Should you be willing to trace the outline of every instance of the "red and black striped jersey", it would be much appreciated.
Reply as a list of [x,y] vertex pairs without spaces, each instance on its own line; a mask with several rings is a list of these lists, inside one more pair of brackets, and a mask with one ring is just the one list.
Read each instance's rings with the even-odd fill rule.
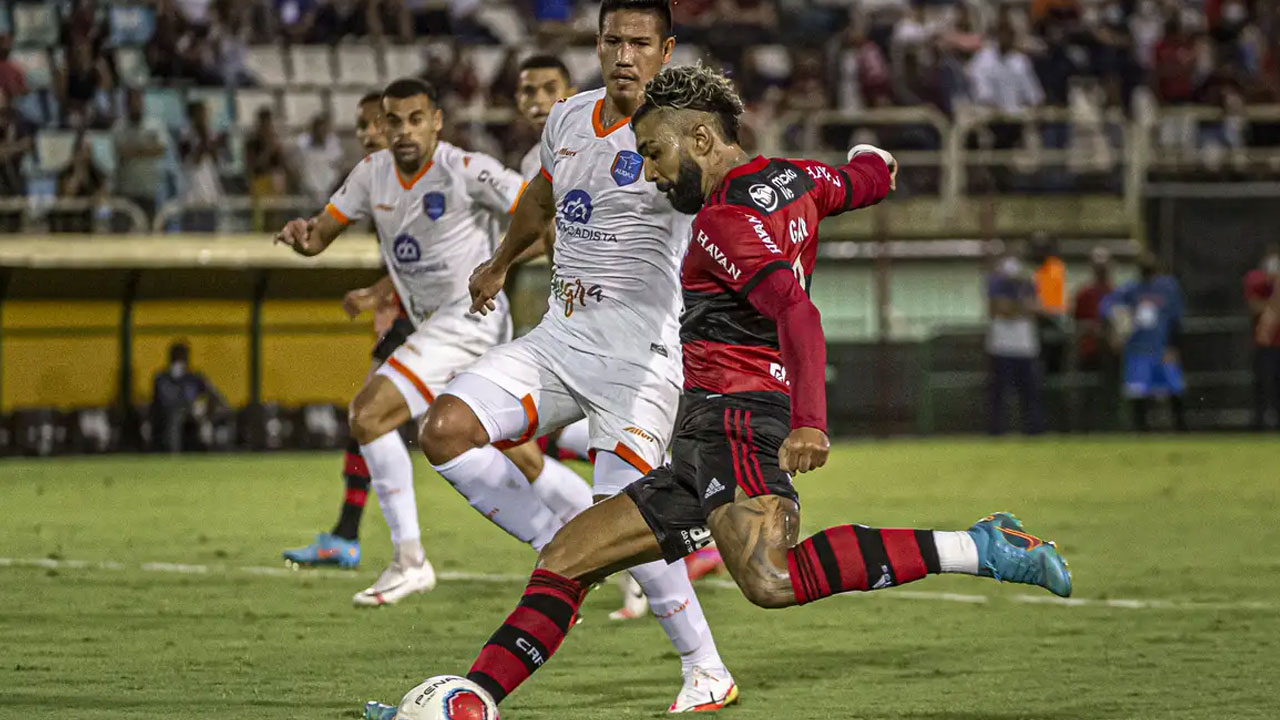
[[767,159],[760,156],[730,171],[694,220],[691,242],[681,270],[684,310],[681,320],[685,388],[720,393],[759,391],[788,392],[787,370],[782,361],[777,325],[747,299],[754,288],[774,271],[792,271],[807,294],[817,253],[817,232],[821,219],[879,202],[889,192],[890,176],[886,163],[876,154],[863,154],[838,168],[810,160]]

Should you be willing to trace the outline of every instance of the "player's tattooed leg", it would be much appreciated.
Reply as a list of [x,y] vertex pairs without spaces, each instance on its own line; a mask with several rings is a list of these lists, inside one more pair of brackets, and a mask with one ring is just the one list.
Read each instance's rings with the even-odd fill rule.
[[709,529],[719,548],[727,568],[747,599],[757,605],[768,608],[778,608],[796,604],[788,569],[786,552],[798,542],[799,520],[799,506],[791,499],[770,495],[749,498],[739,489],[737,500],[714,510],[709,517]]
[[624,494],[619,494],[590,507],[576,517],[557,533],[552,542],[543,549],[539,557],[538,568],[572,579],[586,587],[615,573],[640,564],[660,559],[663,555],[656,538],[631,498]]

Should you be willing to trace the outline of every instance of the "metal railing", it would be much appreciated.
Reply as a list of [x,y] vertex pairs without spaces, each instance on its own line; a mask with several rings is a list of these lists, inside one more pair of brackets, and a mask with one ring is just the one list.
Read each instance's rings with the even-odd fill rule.
[[[40,196],[25,197],[0,197],[0,233],[11,233],[20,231],[41,229],[40,224],[56,231],[60,225],[75,226],[83,225],[92,230],[109,227],[113,232],[145,232],[150,228],[146,213],[135,203],[122,197],[67,198]],[[117,218],[127,221],[127,225],[121,226],[114,223]]]
[[[1248,129],[1256,124],[1274,123],[1280,133],[1280,105],[1254,105],[1232,110],[1204,106],[1150,107],[1137,102],[1138,112],[1130,118],[1116,108],[1038,108],[1011,115],[976,106],[959,106],[951,118],[928,106],[780,113],[748,112],[743,121],[761,154],[776,156],[807,156],[834,162],[841,160],[847,143],[864,139],[876,140],[898,157],[904,177],[916,172],[917,187],[906,177],[909,193],[934,196],[947,207],[956,207],[970,196],[1018,190],[1000,186],[1000,178],[1013,177],[1034,192],[1099,192],[1122,196],[1125,220],[1135,238],[1142,235],[1142,199],[1151,173],[1223,168],[1280,175],[1280,147],[1251,147]],[[50,210],[109,210],[127,218],[133,231],[149,226],[155,232],[182,228],[181,218],[190,213],[202,213],[200,224],[208,225],[211,217],[218,230],[263,230],[262,213],[311,214],[323,203],[306,196],[256,198],[230,195],[214,204],[195,204],[178,199],[162,205],[150,221],[138,206],[124,199],[0,199],[0,212],[21,211],[23,221],[46,218]],[[465,128],[493,128],[516,120],[512,110],[474,105],[451,110],[451,118]],[[1081,177],[1095,180],[1080,186]]]

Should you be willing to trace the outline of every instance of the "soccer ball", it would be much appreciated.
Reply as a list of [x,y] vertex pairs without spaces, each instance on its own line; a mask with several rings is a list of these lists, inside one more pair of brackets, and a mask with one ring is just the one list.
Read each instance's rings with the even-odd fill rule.
[[499,720],[498,708],[485,691],[477,685],[463,677],[448,675],[430,677],[408,692],[400,702],[395,720]]

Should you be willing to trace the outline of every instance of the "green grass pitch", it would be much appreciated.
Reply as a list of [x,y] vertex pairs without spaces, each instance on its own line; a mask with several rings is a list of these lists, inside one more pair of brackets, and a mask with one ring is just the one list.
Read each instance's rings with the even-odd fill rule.
[[[1035,534],[1058,540],[1075,572],[1077,605],[1055,604],[1039,589],[955,576],[931,577],[903,588],[826,600],[806,608],[765,612],[721,584],[706,584],[699,591],[723,655],[742,687],[742,705],[720,714],[734,720],[845,718],[936,720],[1280,718],[1275,676],[1280,651],[1280,441],[1234,437],[1167,439],[867,442],[837,447],[828,468],[798,480],[806,533],[837,523],[960,528],[992,510],[1013,510]],[[427,552],[439,572],[469,575],[391,608],[358,612],[349,601],[389,560],[389,541],[373,497],[362,529],[365,557],[361,570],[281,573],[280,549],[302,543],[333,522],[341,494],[338,454],[0,461],[0,719],[356,719],[365,699],[394,700],[427,675],[464,672],[475,653],[517,600],[534,555],[480,518],[421,461],[416,488]],[[584,619],[555,658],[503,706],[504,719],[659,718],[679,687],[678,662],[655,621],[610,623],[618,592],[608,585],[588,598]]]

